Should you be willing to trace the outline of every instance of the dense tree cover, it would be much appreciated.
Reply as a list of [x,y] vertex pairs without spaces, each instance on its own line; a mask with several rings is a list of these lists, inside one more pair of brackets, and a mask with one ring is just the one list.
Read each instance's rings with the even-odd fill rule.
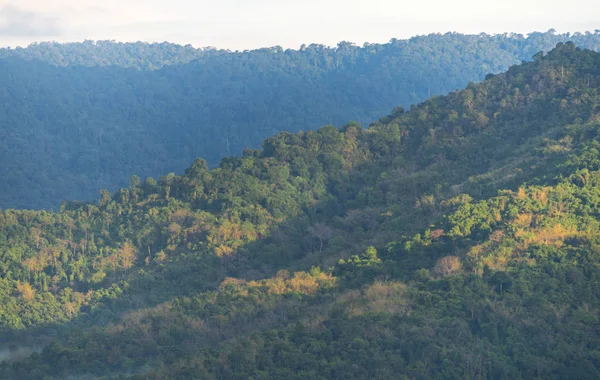
[[7,351],[18,357],[24,346],[40,352],[0,364],[0,378],[108,378],[205,379],[490,378],[598,378],[600,374],[600,290],[600,54],[577,48],[570,42],[506,72],[443,97],[435,97],[405,112],[401,107],[364,130],[354,122],[337,129],[331,126],[308,132],[281,133],[264,141],[262,150],[246,150],[241,157],[226,158],[212,171],[200,158],[181,175],[168,174],[157,181],[133,176],[128,187],[111,194],[105,190],[95,203],[64,202],[59,212],[9,210],[0,213],[0,324]]
[[115,66],[148,70],[156,70],[168,65],[183,64],[188,63],[201,56],[216,51],[216,49],[210,48],[197,49],[189,45],[184,46],[167,42],[150,44],[141,42],[131,43],[125,43],[113,41],[95,41],[87,40],[81,43],[66,43],[48,42],[34,43],[25,48],[0,48],[0,58],[18,57],[30,60],[37,60],[47,62],[57,66]]
[[345,41],[332,48],[314,44],[294,50],[277,47],[239,52],[184,47],[172,44],[116,43],[106,41],[75,44],[42,43],[23,49],[3,49],[0,54],[0,133],[0,157],[3,179],[0,183],[0,208],[57,208],[62,199],[93,200],[101,187],[113,191],[126,185],[132,173],[144,178],[171,172],[181,173],[197,157],[204,157],[212,168],[222,157],[239,153],[245,148],[257,148],[263,139],[280,131],[296,132],[327,124],[340,125],[350,120],[368,124],[398,105],[408,107],[434,95],[447,93],[463,87],[470,81],[481,81],[487,73],[497,73],[569,39],[582,47],[599,50],[600,33],[558,34],[550,31],[528,35],[487,35],[435,34],[381,44],[365,44],[361,48]]

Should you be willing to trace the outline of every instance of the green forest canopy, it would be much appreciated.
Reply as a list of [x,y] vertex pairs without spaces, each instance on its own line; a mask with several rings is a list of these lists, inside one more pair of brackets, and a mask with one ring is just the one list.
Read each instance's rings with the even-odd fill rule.
[[356,123],[297,133],[282,132],[264,141],[260,150],[247,150],[242,156],[223,159],[213,170],[200,158],[181,175],[168,174],[157,181],[132,176],[130,186],[111,194],[104,191],[96,203],[65,202],[60,212],[7,210],[0,214],[0,323],[4,342],[13,342],[12,353],[25,346],[40,351],[27,358],[0,363],[0,378],[37,379],[76,377],[160,379],[265,379],[432,378],[465,379],[598,378],[600,374],[600,255],[600,54],[567,43],[526,63],[445,96],[434,97],[406,112],[400,108],[364,130]]
[[334,48],[313,44],[297,50],[273,48],[234,52],[170,44],[120,43],[104,41],[69,44],[41,43],[26,48],[0,50],[0,147],[0,159],[3,179],[0,183],[0,208],[57,209],[62,200],[91,200],[97,198],[99,189],[105,188],[112,192],[127,185],[130,176],[155,177],[171,172],[180,173],[199,156],[214,168],[222,157],[241,154],[245,148],[258,148],[262,140],[280,131],[298,132],[329,124],[339,126],[351,119],[367,125],[397,106],[408,108],[434,95],[445,94],[484,78],[489,73],[498,73],[562,42],[573,39],[578,46],[595,50],[600,49],[600,33],[560,34],[550,31],[545,33],[489,35],[434,34],[405,40],[393,40],[386,44],[366,44],[360,47],[344,41]]

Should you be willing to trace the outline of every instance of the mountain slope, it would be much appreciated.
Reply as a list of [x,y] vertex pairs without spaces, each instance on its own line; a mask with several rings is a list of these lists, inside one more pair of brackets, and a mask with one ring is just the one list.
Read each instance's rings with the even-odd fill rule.
[[0,165],[4,179],[0,185],[0,208],[57,208],[63,199],[93,200],[103,187],[112,191],[127,185],[131,174],[146,177],[182,171],[197,157],[204,157],[212,168],[223,157],[241,152],[244,148],[257,148],[263,139],[280,131],[295,132],[327,124],[340,125],[352,119],[367,124],[397,105],[407,107],[436,94],[444,94],[483,78],[488,73],[497,73],[571,38],[583,47],[599,50],[600,34],[561,35],[549,32],[531,34],[526,38],[520,35],[472,36],[456,34],[432,35],[360,47],[341,42],[335,49],[313,44],[296,51],[274,48],[243,52],[231,52],[207,49],[201,50],[166,44],[121,44],[108,42],[73,44],[38,44],[26,49],[2,50],[0,62]]
[[[598,328],[599,293],[600,165],[600,54],[561,44],[548,54],[447,96],[433,98],[405,113],[400,109],[366,129],[351,123],[338,130],[332,127],[297,134],[283,133],[266,140],[262,150],[247,150],[242,157],[225,159],[212,171],[199,159],[182,175],[141,182],[134,178],[130,187],[111,195],[105,192],[96,204],[65,203],[62,212],[6,211],[1,214],[0,247],[2,266],[0,319],[4,340],[29,347],[41,342],[47,347],[25,360],[0,364],[1,378],[241,378],[529,378],[597,378],[600,372]],[[22,346],[12,346],[15,357]]]
[[194,48],[190,45],[184,46],[167,42],[150,44],[141,42],[131,43],[124,43],[112,41],[93,41],[87,40],[80,43],[64,43],[50,42],[34,43],[25,48],[0,48],[0,58],[17,57],[29,60],[36,60],[45,62],[58,66],[116,66],[126,68],[134,68],[144,70],[155,70],[171,65],[188,63],[206,54],[214,53],[215,49],[202,49]]

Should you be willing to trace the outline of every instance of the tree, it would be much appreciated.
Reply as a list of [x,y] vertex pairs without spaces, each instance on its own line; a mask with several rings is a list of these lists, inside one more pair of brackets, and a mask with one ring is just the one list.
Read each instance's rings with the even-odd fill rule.
[[101,207],[105,207],[111,200],[111,196],[107,189],[101,189],[100,191],[100,195],[99,206]]
[[170,197],[172,188],[173,181],[175,177],[175,173],[169,173],[167,176],[161,177],[160,182],[162,187],[163,187],[165,195],[165,199],[168,201]]
[[333,229],[325,224],[321,223],[318,223],[308,228],[308,230],[311,236],[318,238],[319,242],[319,252],[323,251],[324,244],[330,240],[333,236]]
[[461,262],[459,258],[455,256],[446,256],[439,259],[436,264],[434,268],[434,273],[442,277],[451,275],[456,274],[460,271],[462,267]]
[[18,282],[16,286],[18,291],[23,299],[27,301],[33,301],[35,297],[36,291],[28,282]]
[[133,267],[136,259],[136,252],[134,247],[129,242],[125,242],[122,247],[120,253],[120,259],[123,269],[128,270]]
[[130,179],[130,189],[134,189],[136,188],[140,185],[141,181],[140,177],[136,175],[132,175]]
[[370,261],[374,261],[378,260],[376,247],[370,246],[369,246],[365,252],[364,256],[365,258],[366,259]]

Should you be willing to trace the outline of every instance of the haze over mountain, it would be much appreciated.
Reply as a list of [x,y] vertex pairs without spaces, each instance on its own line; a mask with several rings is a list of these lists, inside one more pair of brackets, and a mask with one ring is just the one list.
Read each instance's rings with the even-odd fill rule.
[[243,52],[234,52],[168,44],[89,42],[70,44],[38,43],[25,49],[0,49],[0,160],[3,179],[0,183],[0,208],[57,208],[62,200],[93,200],[104,187],[111,192],[128,184],[132,175],[157,178],[172,172],[180,173],[198,157],[204,157],[212,168],[222,157],[241,154],[245,148],[257,148],[263,139],[280,131],[298,132],[329,124],[338,126],[352,119],[367,125],[397,106],[409,107],[437,94],[444,94],[484,78],[486,74],[500,72],[562,41],[573,40],[580,46],[596,50],[600,47],[600,33],[560,34],[551,31],[528,35],[482,35],[438,34],[357,47],[350,43],[341,43],[334,49],[319,45],[304,46],[299,50],[285,50],[276,47]]
[[278,45],[288,48],[297,48],[304,43],[319,43],[334,46],[340,41],[369,42],[386,42],[391,37],[408,38],[417,34],[456,32],[474,34],[484,32],[492,34],[510,31],[520,33],[555,28],[561,32],[581,32],[598,28],[600,3],[590,0],[572,0],[567,4],[557,0],[505,0],[501,1],[483,0],[431,0],[407,4],[391,0],[371,0],[367,6],[360,0],[313,0],[295,1],[251,0],[222,0],[218,2],[206,0],[173,0],[169,1],[149,0],[104,0],[100,2],[93,0],[0,0],[0,46],[26,46],[33,41],[54,40],[64,42],[80,41],[84,39],[158,42],[167,41],[198,46],[215,46],[235,50],[253,49]]
[[533,60],[444,96],[435,96],[405,112],[401,107],[364,129],[355,123],[296,133],[283,132],[264,140],[261,150],[246,150],[243,155],[224,159],[212,170],[199,158],[180,175],[166,175],[158,181],[133,178],[130,187],[103,193],[96,203],[67,202],[59,212],[8,210],[0,213],[0,320],[3,342],[12,343],[12,353],[43,344],[42,352],[0,364],[0,379],[98,378],[111,379],[351,379],[396,378],[501,379],[595,379],[600,377],[600,150],[600,54],[562,42],[548,54],[537,53]]

